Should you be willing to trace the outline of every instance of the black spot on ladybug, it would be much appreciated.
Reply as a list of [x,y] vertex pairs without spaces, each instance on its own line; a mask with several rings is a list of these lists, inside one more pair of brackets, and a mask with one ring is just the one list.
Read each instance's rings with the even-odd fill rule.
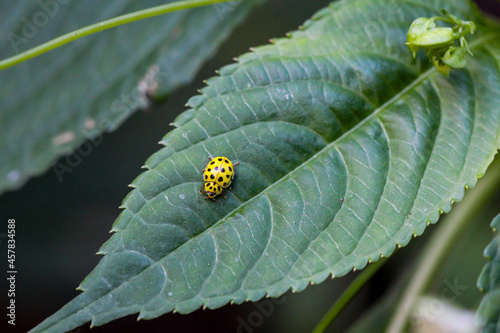
[[230,178],[230,175],[226,175],[227,178]]
[[206,170],[209,172],[212,170],[209,168]]
[[226,159],[225,162],[227,164],[230,162]]
[[211,176],[210,174],[210,178],[213,179],[216,177],[212,174]]
[[225,169],[223,167],[221,170],[222,173],[225,173]]
[[222,161],[222,158],[218,158],[218,161]]
[[223,181],[223,177],[219,177],[218,180],[219,182]]
[[213,161],[209,164],[212,165],[216,162]]
[[223,184],[224,187],[228,185],[227,184],[225,181]]
[[230,173],[232,170],[232,168],[230,166],[229,169]]
[[208,179],[208,175],[205,175],[205,179]]
[[219,186],[217,186],[218,191],[221,191],[221,187]]
[[214,171],[217,171],[218,169],[218,167],[216,167],[215,166]]

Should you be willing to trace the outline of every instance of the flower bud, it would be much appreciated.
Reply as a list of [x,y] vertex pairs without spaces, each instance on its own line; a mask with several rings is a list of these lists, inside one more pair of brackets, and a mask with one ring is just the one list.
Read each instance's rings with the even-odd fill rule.
[[434,58],[433,61],[433,63],[436,69],[442,74],[449,76],[449,75],[451,68],[450,66],[441,61],[442,60],[438,58]]
[[466,65],[466,61],[465,56],[467,52],[466,48],[460,47],[450,47],[446,52],[442,58],[441,57],[442,62],[448,65],[453,68],[464,68]]
[[452,28],[444,27],[440,27],[427,31],[416,38],[412,43],[413,46],[420,48],[433,49],[437,49],[452,45],[456,39],[456,37],[453,32]]
[[429,30],[435,28],[435,24],[433,20],[426,18],[421,17],[415,20],[411,25],[408,31],[407,36],[407,40],[406,44],[415,58],[417,51],[421,48],[413,44],[418,38]]
[[[467,52],[473,55],[468,48],[465,36],[468,34],[474,34],[476,27],[472,21],[464,21],[442,9],[442,13],[447,16],[443,17],[436,16],[429,18],[419,18],[413,21],[408,31],[406,45],[415,58],[417,52],[421,49],[426,50],[428,59],[432,62],[438,71],[443,74],[449,75],[451,68],[462,68],[466,66],[466,61],[465,56]],[[435,23],[436,20],[445,22],[451,24],[456,24],[452,27],[438,27]],[[459,41],[460,46],[456,46],[456,41]]]

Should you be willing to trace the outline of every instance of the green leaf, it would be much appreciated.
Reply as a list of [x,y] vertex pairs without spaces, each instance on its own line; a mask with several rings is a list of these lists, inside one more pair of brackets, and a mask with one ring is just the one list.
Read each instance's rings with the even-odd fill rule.
[[[403,246],[451,208],[453,202],[462,199],[465,187],[471,187],[482,176],[497,150],[500,131],[500,32],[478,24],[481,31],[470,43],[475,56],[465,69],[452,70],[449,78],[439,74],[423,56],[414,61],[404,44],[408,28],[415,18],[435,15],[443,7],[459,17],[481,23],[481,17],[468,1],[419,1],[354,0],[336,2],[319,12],[298,31],[240,57],[237,63],[222,68],[219,76],[207,81],[208,86],[188,103],[191,109],[180,115],[174,123],[177,128],[164,137],[161,143],[165,146],[146,161],[146,171],[132,182],[133,191],[123,201],[124,210],[112,227],[114,234],[99,251],[106,256],[78,288],[84,292],[33,330],[62,331],[72,329],[90,320],[96,326],[138,311],[141,319],[154,318],[171,311],[189,313],[201,307],[216,308],[231,302],[256,301],[265,296],[278,297],[290,288],[299,292],[311,283],[319,283],[329,276],[341,276],[392,253],[396,246]],[[232,190],[217,202],[207,201],[198,193],[207,156],[226,156],[238,164]]]
[[[212,6],[177,12],[119,27],[84,38],[14,67],[0,72],[0,130],[2,134],[0,141],[0,192],[18,188],[26,182],[29,177],[43,173],[52,165],[59,180],[75,166],[53,164],[59,156],[70,153],[86,139],[92,139],[104,132],[114,130],[135,111],[148,106],[150,97],[160,98],[181,85],[191,81],[203,62],[212,55],[231,30],[262,0],[248,0],[242,2],[222,3]],[[96,1],[62,1],[49,0],[37,2],[1,2],[0,7],[0,58],[6,58],[78,28],[122,14],[173,1],[115,1],[103,3]]]
[[477,314],[478,321],[484,333],[492,332],[498,332],[500,329],[500,325],[499,321],[500,317],[500,237],[498,234],[498,230],[500,227],[500,214],[495,218],[491,224],[492,229],[497,232],[497,236],[486,248],[484,252],[485,257],[491,260],[485,265],[478,279],[478,285],[479,289],[486,293],[479,307]]

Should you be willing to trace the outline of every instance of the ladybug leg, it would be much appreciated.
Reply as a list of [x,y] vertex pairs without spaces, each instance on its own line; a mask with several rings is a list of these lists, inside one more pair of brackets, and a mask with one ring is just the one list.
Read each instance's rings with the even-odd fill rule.
[[206,172],[205,171],[207,167],[209,162],[206,163],[208,164],[206,164],[204,169],[202,169],[202,172]]
[[236,166],[240,164],[240,162],[236,162],[236,164],[235,162],[233,166]]
[[[209,163],[210,162],[207,162],[204,169],[203,168],[202,172],[205,172],[206,169]],[[209,156],[208,159],[211,160],[213,159]]]
[[209,197],[205,198],[205,200],[211,200],[218,203],[220,205],[222,204],[214,198],[207,198]]

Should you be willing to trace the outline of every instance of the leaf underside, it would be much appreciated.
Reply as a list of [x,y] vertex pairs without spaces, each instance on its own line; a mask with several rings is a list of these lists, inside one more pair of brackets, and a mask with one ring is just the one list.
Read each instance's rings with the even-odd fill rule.
[[483,298],[478,310],[478,321],[482,329],[481,333],[492,333],[500,331],[500,236],[498,235],[498,231],[500,228],[500,214],[493,221],[491,226],[497,233],[497,237],[489,244],[485,250],[485,257],[491,260],[483,268],[478,280],[478,287],[486,293]]
[[[154,318],[170,311],[189,313],[201,307],[216,308],[231,302],[257,301],[266,295],[277,297],[289,289],[301,292],[309,283],[318,283],[330,276],[341,276],[353,269],[361,269],[381,256],[389,256],[397,246],[403,246],[451,208],[452,203],[462,199],[465,187],[473,186],[484,173],[497,150],[500,124],[500,35],[483,26],[475,8],[468,1],[416,1],[355,0],[336,2],[319,12],[298,31],[240,57],[237,63],[222,68],[219,76],[209,80],[201,95],[192,98],[188,103],[191,109],[180,115],[174,124],[177,128],[162,139],[164,147],[146,161],[145,171],[131,185],[134,189],[123,202],[124,210],[113,226],[114,235],[100,248],[104,258],[78,288],[84,292],[33,331],[69,330],[91,320],[95,326],[138,311],[140,319]],[[482,32],[471,42],[474,58],[469,57],[467,69],[452,71],[450,77],[441,76],[422,55],[415,61],[404,45],[407,29],[415,18],[438,15],[441,7],[461,18],[476,21]],[[239,162],[232,188],[218,203],[207,201],[198,193],[207,156],[222,156]]]
[[[149,96],[160,98],[181,85],[190,82],[203,62],[210,57],[232,29],[239,22],[262,0],[248,0],[243,2],[225,3],[172,13],[122,26],[83,38],[26,62],[0,72],[0,131],[2,135],[0,139],[0,192],[19,188],[32,176],[42,174],[62,155],[69,154],[85,140],[115,129],[135,111],[148,105]],[[170,2],[176,0],[133,1],[129,0],[106,2],[92,0],[83,2],[73,1],[61,3],[54,1],[8,1],[0,3],[0,59],[6,58],[76,29],[122,14]],[[56,165],[56,172],[63,173],[68,170]]]

